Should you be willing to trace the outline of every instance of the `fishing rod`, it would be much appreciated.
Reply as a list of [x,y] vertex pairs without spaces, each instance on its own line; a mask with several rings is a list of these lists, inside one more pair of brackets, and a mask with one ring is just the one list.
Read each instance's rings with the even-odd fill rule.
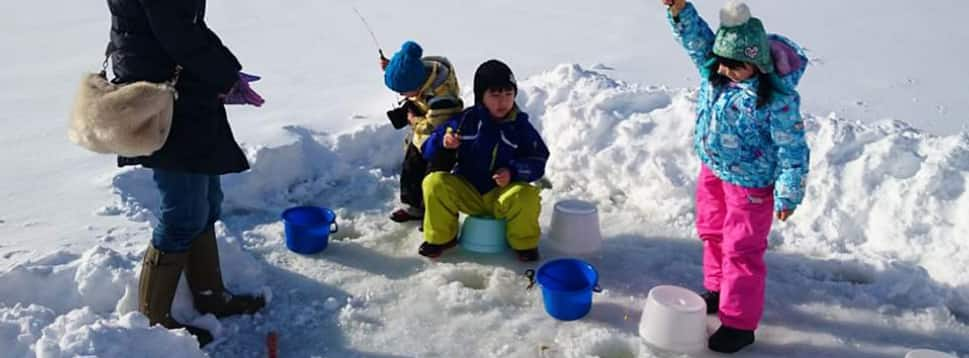
[[[390,60],[383,54],[382,48],[372,28],[367,20],[355,6],[351,5],[351,7],[363,24],[370,35],[374,45],[378,51],[381,61],[385,64]],[[393,103],[392,107],[395,107],[399,104],[396,98]]]
[[382,51],[382,46],[380,46],[379,42],[374,32],[368,22],[355,6],[351,6],[353,10],[357,15],[369,33],[375,46],[377,49],[380,56],[382,60],[387,60],[387,59]]

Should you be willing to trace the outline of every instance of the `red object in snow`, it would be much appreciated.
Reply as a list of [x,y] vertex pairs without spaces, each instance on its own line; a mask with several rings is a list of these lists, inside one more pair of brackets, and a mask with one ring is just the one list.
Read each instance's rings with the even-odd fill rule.
[[267,340],[266,345],[267,343],[268,358],[277,358],[278,341],[278,337],[276,331],[270,331],[267,336]]

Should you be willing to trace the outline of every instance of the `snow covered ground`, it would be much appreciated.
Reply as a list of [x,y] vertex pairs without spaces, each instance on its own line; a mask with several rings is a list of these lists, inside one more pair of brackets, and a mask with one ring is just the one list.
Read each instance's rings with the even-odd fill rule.
[[[692,192],[698,163],[690,147],[695,102],[695,73],[669,33],[654,1],[494,1],[477,4],[433,0],[413,9],[407,3],[288,1],[285,6],[249,0],[209,3],[210,22],[251,71],[267,77],[256,86],[270,101],[264,109],[234,108],[229,115],[254,164],[252,172],[224,177],[226,217],[218,229],[226,283],[237,292],[272,292],[272,302],[262,314],[217,321],[193,312],[186,289],[176,299],[176,317],[213,328],[221,342],[202,353],[187,335],[149,327],[135,309],[137,274],[158,201],[146,170],[113,170],[111,158],[86,153],[65,141],[65,115],[78,74],[96,67],[107,29],[104,4],[60,3],[66,10],[33,17],[50,3],[0,3],[0,79],[9,84],[0,90],[3,162],[0,212],[0,357],[263,356],[266,332],[278,331],[282,357],[653,357],[677,356],[647,347],[636,334],[647,290],[662,283],[700,289],[700,243],[692,235]],[[968,71],[959,71],[969,30],[958,26],[969,6],[958,1],[937,1],[914,8],[907,2],[751,2],[755,15],[762,14],[770,30],[786,33],[811,48],[816,61],[802,87],[813,158],[808,196],[791,223],[776,225],[770,241],[767,313],[755,346],[739,357],[902,357],[910,348],[932,348],[969,358],[969,222],[969,142]],[[525,291],[524,265],[507,256],[490,257],[455,251],[436,263],[418,258],[419,231],[384,219],[395,202],[402,132],[393,131],[381,114],[395,100],[382,86],[373,48],[350,5],[367,15],[389,53],[403,38],[418,38],[430,52],[447,54],[456,64],[467,89],[475,66],[490,56],[506,59],[521,78],[519,102],[545,137],[553,154],[548,172],[554,188],[543,193],[544,208],[569,197],[597,203],[606,239],[602,256],[588,258],[601,271],[603,288],[589,316],[579,322],[559,323],[544,313],[539,290]],[[285,250],[279,212],[297,203],[335,208],[341,229],[324,253],[304,257]],[[702,2],[700,11],[712,21],[719,2]],[[443,16],[432,23],[408,22],[419,15]],[[551,212],[546,209],[541,222],[547,228]],[[892,26],[905,21],[929,25]]]

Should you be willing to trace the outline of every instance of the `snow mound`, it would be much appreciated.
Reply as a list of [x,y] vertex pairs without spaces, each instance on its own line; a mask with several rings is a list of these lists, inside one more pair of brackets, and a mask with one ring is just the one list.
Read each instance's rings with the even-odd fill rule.
[[170,331],[158,326],[148,328],[148,319],[137,313],[126,314],[117,319],[103,319],[88,308],[82,308],[57,318],[54,323],[43,329],[43,335],[36,344],[37,358],[64,358],[82,356],[109,357],[162,357],[166,356],[185,357],[207,357],[199,350],[197,341],[184,330]]
[[[0,346],[10,347],[10,352],[0,352],[0,357],[72,357],[76,356],[121,357],[164,357],[175,351],[175,356],[186,357],[203,356],[194,338],[185,334],[175,334],[159,327],[149,328],[147,319],[137,311],[137,289],[141,252],[125,254],[102,246],[97,246],[78,255],[62,252],[55,252],[41,258],[17,265],[0,276]],[[272,294],[264,289],[266,283],[265,274],[253,257],[234,237],[225,237],[223,232],[219,239],[220,252],[226,285],[235,292]],[[180,282],[173,304],[173,316],[183,322],[189,322],[209,329],[217,338],[222,335],[223,325],[209,316],[202,316],[194,310],[189,289],[183,276]]]
[[31,346],[42,336],[42,330],[53,322],[58,315],[48,308],[33,304],[25,306],[19,303],[10,308],[0,305],[0,346],[5,348],[4,357],[26,357],[32,354]]
[[129,292],[136,294],[137,273],[133,270],[138,258],[103,247],[97,246],[78,256],[63,252],[54,252],[38,259],[21,264],[0,275],[0,291],[5,293],[2,298],[7,304],[30,303],[46,307],[58,313],[63,314],[78,307],[89,307],[94,313],[105,314],[113,312],[121,299]]

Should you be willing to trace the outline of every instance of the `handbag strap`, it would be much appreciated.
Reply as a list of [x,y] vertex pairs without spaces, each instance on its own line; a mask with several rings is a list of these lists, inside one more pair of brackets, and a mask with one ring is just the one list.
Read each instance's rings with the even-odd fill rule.
[[107,68],[109,64],[109,60],[111,55],[114,51],[113,44],[109,41],[106,47],[104,55],[104,59],[102,63],[102,67],[100,73],[101,77],[107,78]]
[[[115,48],[112,42],[109,41],[106,47],[104,55],[105,56],[100,73],[101,77],[107,78],[107,69],[111,56],[115,52]],[[172,78],[167,82],[171,87],[175,87],[179,80],[183,67],[180,65],[176,65]]]

